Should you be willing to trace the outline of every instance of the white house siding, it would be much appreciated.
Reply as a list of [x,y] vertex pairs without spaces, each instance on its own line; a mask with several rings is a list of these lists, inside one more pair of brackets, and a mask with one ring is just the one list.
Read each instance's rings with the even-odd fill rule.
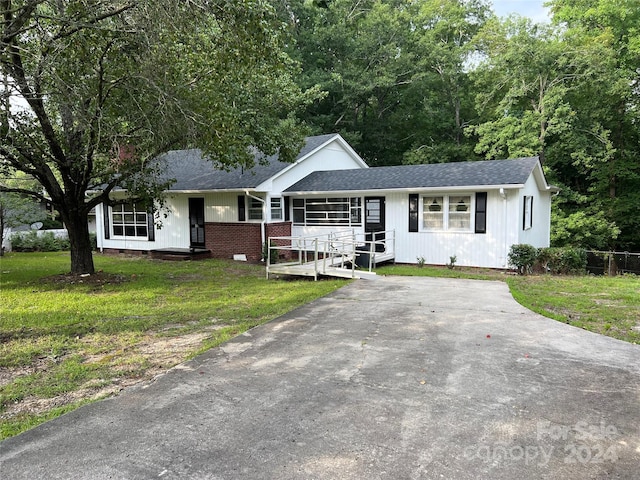
[[[457,265],[493,268],[507,268],[507,255],[511,245],[519,241],[519,232],[522,228],[521,207],[521,189],[504,189],[502,195],[499,189],[484,189],[478,188],[477,191],[487,191],[487,200],[486,233],[442,231],[438,232],[409,232],[408,208],[409,194],[414,193],[421,195],[434,195],[433,191],[371,193],[370,196],[385,196],[386,230],[395,230],[395,261],[401,263],[416,263],[418,258],[424,258],[427,264],[444,265],[455,255]],[[293,236],[310,237],[317,236],[321,237],[338,230],[345,231],[348,227],[312,226],[293,225],[292,232]],[[463,194],[472,196],[472,224],[474,220],[475,204],[475,191],[441,191],[440,194],[447,195]],[[364,227],[358,227],[353,230],[359,234],[364,232]],[[422,217],[419,215],[419,229],[422,230]]]
[[[206,223],[221,222],[238,222],[237,196],[244,194],[240,192],[202,193],[170,193],[165,201],[168,211],[165,219],[164,212],[160,212],[162,227],[155,230],[155,241],[149,241],[133,237],[126,238],[120,237],[107,239],[103,239],[102,234],[98,236],[98,248],[103,249],[140,250],[144,251],[167,248],[190,248],[189,198],[204,198]],[[99,205],[96,209],[96,223],[101,232],[104,232],[103,205]]]
[[292,167],[259,186],[257,190],[264,191],[270,191],[272,196],[276,196],[283,191],[308,175],[316,171],[324,171],[363,168],[364,164],[360,162],[355,158],[340,144],[338,140],[333,141]]
[[[222,193],[208,193],[204,195],[200,195],[200,198],[204,198],[205,212],[205,222],[209,223],[214,222],[237,222],[238,218],[237,197],[244,193],[236,192],[224,192]],[[188,218],[188,202],[186,208],[186,214]],[[197,197],[197,195],[188,195],[188,197]],[[248,199],[247,204],[248,207]]]
[[[518,238],[514,243],[520,243],[529,244],[535,247],[548,247],[550,239],[550,227],[551,193],[548,191],[541,191],[538,187],[534,175],[530,176],[523,189],[519,191],[518,200],[518,213],[516,217],[518,221]],[[532,228],[524,230],[523,227],[524,196],[533,196],[533,215]]]
[[[188,201],[188,196],[176,195],[168,199],[167,204],[169,210],[166,219],[161,212],[162,229],[155,228],[155,241],[150,241],[135,237],[113,237],[106,239],[101,235],[97,235],[99,249],[109,249],[143,251],[173,247],[184,248],[188,248],[190,241],[189,234]],[[96,227],[99,232],[104,232],[104,220],[103,205],[96,206]]]
[[[434,232],[409,232],[408,217],[408,193],[395,193],[386,195],[387,229],[396,229],[396,261],[400,263],[416,263],[418,258],[424,258],[427,264],[443,265],[450,262],[450,257],[456,255],[456,265],[495,268],[506,268],[507,243],[511,241],[505,228],[509,213],[508,201],[503,200],[498,190],[477,190],[487,192],[487,233],[477,234],[473,232],[454,232],[450,231]],[[476,200],[472,199],[472,223]],[[422,229],[422,218],[419,216],[419,229]],[[458,192],[443,192],[444,195],[462,193]],[[433,192],[413,192],[421,194],[433,194]],[[472,195],[476,192],[464,192]]]

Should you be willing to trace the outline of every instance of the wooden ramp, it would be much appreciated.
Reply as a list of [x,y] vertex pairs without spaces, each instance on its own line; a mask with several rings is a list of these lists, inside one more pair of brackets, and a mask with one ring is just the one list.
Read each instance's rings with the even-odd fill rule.
[[[377,274],[371,270],[378,264],[395,258],[393,247],[395,244],[393,232],[382,232],[383,240],[365,242],[359,239],[353,231],[346,232],[336,232],[322,236],[308,237],[270,237],[266,271],[267,279],[273,274],[307,276],[316,279],[322,276],[359,279],[375,279]],[[272,264],[272,259],[278,261]]]

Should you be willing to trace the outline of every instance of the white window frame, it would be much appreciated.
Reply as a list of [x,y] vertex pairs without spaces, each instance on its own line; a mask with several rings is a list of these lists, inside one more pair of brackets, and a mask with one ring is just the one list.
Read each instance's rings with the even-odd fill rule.
[[[300,226],[339,226],[346,227],[363,225],[363,213],[362,215],[363,203],[361,197],[305,197],[292,199],[293,223]],[[326,205],[326,209],[321,208]]]
[[263,219],[264,202],[258,199],[248,195],[247,221],[262,221]]
[[270,210],[271,220],[283,220],[284,216],[283,215],[283,204],[282,197],[271,197],[270,202]]
[[[109,207],[109,217],[111,234],[112,238],[127,238],[141,240],[148,240],[149,236],[149,230],[148,217],[149,213],[147,209],[136,205],[135,202],[122,202]],[[127,229],[133,229],[133,234],[127,234]],[[144,235],[138,234],[144,228]],[[121,234],[116,232],[121,230]],[[132,218],[127,219],[128,215]]]
[[[474,233],[474,217],[473,213],[475,209],[475,195],[471,193],[463,193],[441,194],[436,193],[421,195],[419,205],[420,231],[425,232],[449,232]],[[434,200],[440,208],[439,212],[435,211],[431,212],[432,218],[441,217],[440,227],[429,227],[425,226],[425,216],[431,213],[425,210],[425,205],[429,206],[434,204]],[[464,228],[454,227],[455,217],[460,216],[456,210],[462,201],[466,209],[465,213],[468,220],[468,226]],[[463,200],[468,199],[468,202]]]
[[532,229],[533,225],[533,217],[532,213],[533,209],[533,201],[534,197],[525,195],[523,199],[523,230],[528,230]]

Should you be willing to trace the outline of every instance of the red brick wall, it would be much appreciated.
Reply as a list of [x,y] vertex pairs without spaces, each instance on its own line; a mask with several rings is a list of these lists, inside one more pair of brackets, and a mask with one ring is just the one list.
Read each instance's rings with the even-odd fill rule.
[[[262,257],[262,248],[261,225],[258,223],[205,223],[205,247],[211,251],[214,258],[232,258],[234,254],[245,254],[248,261],[255,262],[261,261]],[[291,236],[291,222],[279,222],[265,225],[266,239],[270,236]]]
[[292,227],[291,226],[291,222],[279,222],[277,223],[271,223],[266,225],[266,237],[287,236],[291,236]]
[[[266,235],[267,239],[270,237],[283,237],[292,235],[291,231],[292,229],[291,222],[280,222],[276,223],[266,224]],[[288,260],[292,259],[292,252],[288,250],[280,250],[278,253],[281,259]],[[290,246],[292,242],[285,240],[275,240],[274,243],[279,246]]]

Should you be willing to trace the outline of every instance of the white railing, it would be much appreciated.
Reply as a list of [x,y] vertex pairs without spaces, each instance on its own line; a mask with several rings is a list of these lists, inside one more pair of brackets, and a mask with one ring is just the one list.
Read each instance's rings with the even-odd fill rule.
[[[266,273],[268,279],[270,272],[285,271],[287,267],[300,266],[308,266],[314,276],[331,274],[331,269],[350,269],[352,278],[356,277],[355,268],[365,266],[370,273],[377,262],[395,258],[395,236],[393,230],[366,234],[362,233],[357,233],[353,230],[342,230],[323,235],[318,235],[306,237],[294,236],[269,237],[266,259]],[[371,236],[370,241],[365,235]]]

